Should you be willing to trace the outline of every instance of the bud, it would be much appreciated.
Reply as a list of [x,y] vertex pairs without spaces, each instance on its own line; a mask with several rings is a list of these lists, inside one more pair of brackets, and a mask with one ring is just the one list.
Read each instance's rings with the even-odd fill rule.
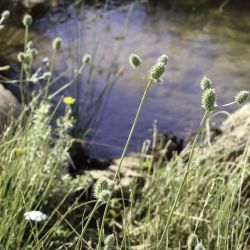
[[6,10],[2,12],[1,16],[4,20],[8,18],[10,15],[10,11],[8,10]]
[[200,86],[203,91],[204,91],[211,88],[212,81],[208,78],[205,76],[204,76],[200,83]]
[[239,104],[242,104],[246,102],[248,99],[249,95],[249,91],[243,90],[244,91],[240,91],[235,97],[235,101]]
[[168,56],[165,54],[161,55],[157,60],[157,62],[161,62],[162,63],[166,66],[168,61]]
[[26,14],[23,19],[23,22],[24,26],[28,27],[29,26],[31,25],[33,20],[32,21],[32,16],[28,14]]
[[92,55],[86,54],[85,54],[82,59],[82,62],[86,64],[90,62],[92,57],[90,56]]
[[194,164],[194,166],[199,167],[203,167],[204,166],[206,162],[206,158],[202,156],[198,156],[195,161]]
[[129,57],[129,62],[132,67],[135,68],[139,66],[140,66],[141,62],[142,62],[139,56],[135,54],[131,54]]
[[54,51],[59,51],[61,48],[62,39],[58,37],[54,39],[53,42],[52,46]]
[[113,247],[115,243],[115,241],[116,239],[114,234],[110,234],[112,235],[109,235],[105,238],[104,243],[105,247],[104,248],[105,250],[109,250],[113,249]]
[[202,96],[202,106],[205,110],[210,111],[214,110],[215,106],[216,96],[215,90],[213,89],[208,89],[206,90],[205,90]]
[[161,77],[165,70],[165,66],[164,63],[160,62],[158,62],[154,65],[153,65],[149,72],[149,79],[154,81],[158,81],[160,77]]
[[194,250],[205,250],[205,248],[202,243],[198,243],[195,247]]
[[188,250],[193,250],[194,248],[198,243],[198,236],[195,234],[193,233],[189,236],[187,244],[188,246]]

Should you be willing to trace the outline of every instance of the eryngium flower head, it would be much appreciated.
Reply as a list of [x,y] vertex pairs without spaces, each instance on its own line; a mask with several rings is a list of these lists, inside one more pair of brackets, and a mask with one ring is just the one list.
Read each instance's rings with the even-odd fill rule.
[[210,111],[214,110],[215,106],[216,98],[216,94],[214,89],[208,89],[206,90],[205,90],[202,96],[202,106],[205,110]]
[[42,221],[47,219],[47,216],[41,212],[39,211],[32,211],[24,213],[24,216],[26,220],[33,221],[38,221],[36,222]]
[[205,250],[205,248],[202,243],[198,243],[195,247],[194,250]]
[[27,14],[26,14],[23,19],[23,22],[24,26],[28,27],[29,26],[32,24],[33,20],[31,15]]
[[204,76],[200,83],[200,86],[203,91],[207,90],[207,89],[211,88],[212,81],[208,78],[205,76]]
[[187,244],[188,246],[188,250],[193,250],[194,248],[198,243],[198,236],[195,234],[193,233],[189,236]]
[[202,156],[198,156],[195,161],[194,164],[196,167],[203,167],[204,166],[206,162],[206,158]]
[[166,66],[168,61],[168,56],[165,54],[161,55],[157,60],[157,62],[161,62],[162,63]]
[[112,249],[113,245],[114,247],[115,241],[116,239],[114,234],[110,234],[112,235],[108,235],[105,239],[104,242],[105,248],[103,249],[108,250]]
[[91,60],[91,55],[87,54],[85,54],[82,59],[82,62],[86,64],[90,62]]
[[153,65],[149,72],[149,79],[155,82],[156,81],[158,81],[160,77],[161,77],[165,70],[165,64],[161,62],[158,62],[154,65]]
[[101,177],[96,183],[94,187],[94,197],[99,200],[101,200],[104,198],[102,197],[108,194],[106,193],[102,193],[103,191],[107,191],[111,192],[111,196],[112,194],[112,192],[114,188],[114,181],[111,180],[105,177]]
[[245,103],[248,99],[249,95],[249,91],[248,91],[245,90],[241,91],[238,93],[237,94],[235,97],[235,101],[239,104],[241,104]]
[[53,42],[52,46],[54,51],[59,51],[61,49],[62,39],[58,37],[54,39]]
[[98,199],[102,204],[106,204],[112,196],[112,192],[108,190],[103,190],[99,195]]
[[142,62],[139,56],[135,54],[131,54],[129,57],[129,62],[132,67],[135,68],[139,66],[140,66],[141,62]]

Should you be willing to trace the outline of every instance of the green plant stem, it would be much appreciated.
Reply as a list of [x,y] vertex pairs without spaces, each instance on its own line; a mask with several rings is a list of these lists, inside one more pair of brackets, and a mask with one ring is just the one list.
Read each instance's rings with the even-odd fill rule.
[[173,205],[171,209],[170,213],[168,217],[167,222],[164,229],[158,245],[158,248],[162,245],[163,239],[169,227],[172,216],[175,209],[181,193],[182,191],[188,175],[190,168],[194,152],[194,149],[198,139],[200,133],[202,129],[204,123],[206,119],[208,112],[209,111],[206,111],[203,116],[199,127],[194,140],[189,157],[186,170],[179,188]]
[[[118,167],[117,169],[113,180],[116,181],[118,177],[123,160],[127,152],[127,150],[134,132],[136,126],[138,121],[139,116],[141,112],[142,108],[144,104],[145,99],[150,88],[152,83],[153,82],[149,80],[149,81],[144,92],[139,106],[132,126],[128,137],[124,148],[119,162]],[[101,244],[103,237],[104,224],[107,216],[107,213],[111,198],[109,198],[105,207],[105,210],[103,215],[101,227],[98,241],[97,250],[100,250]]]
[[97,201],[88,218],[88,219],[85,224],[83,230],[82,228],[81,237],[82,238],[91,220],[94,214],[98,208],[99,204],[99,201]]

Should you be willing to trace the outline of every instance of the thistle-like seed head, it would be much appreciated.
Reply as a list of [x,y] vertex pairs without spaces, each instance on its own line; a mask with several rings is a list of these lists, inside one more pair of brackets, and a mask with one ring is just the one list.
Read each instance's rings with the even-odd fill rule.
[[206,90],[205,90],[202,96],[202,106],[205,110],[210,111],[214,110],[215,106],[216,98],[216,94],[214,89],[208,89]]
[[235,97],[235,101],[239,104],[241,104],[245,103],[248,99],[249,95],[249,91],[243,90],[238,93],[237,94]]
[[162,63],[166,66],[168,61],[168,56],[165,54],[161,55],[157,60],[157,62],[161,62]]
[[61,49],[62,39],[58,37],[54,39],[53,42],[52,46],[54,51],[59,51]]
[[129,57],[129,62],[132,67],[135,68],[139,66],[140,66],[141,62],[142,62],[139,56],[135,54],[131,54]]
[[101,193],[104,191],[108,191],[112,193],[110,194],[112,194],[114,186],[114,181],[112,181],[109,179],[105,177],[101,177],[96,183],[94,187],[94,197],[98,199],[102,198],[101,197]]
[[158,62],[154,65],[153,65],[149,72],[149,79],[155,82],[157,82],[164,72],[165,71],[165,67],[166,67],[164,63],[160,62]]
[[205,248],[201,242],[199,243],[195,246],[194,250],[205,250]]
[[2,12],[1,16],[4,20],[8,18],[10,15],[10,11],[8,10],[6,10]]
[[31,15],[27,14],[23,17],[23,22],[24,26],[28,27],[29,26],[32,24],[33,20]]
[[115,241],[116,239],[114,234],[110,234],[112,235],[109,235],[105,238],[104,243],[104,244],[106,248],[104,249],[108,249],[106,250],[111,249],[112,249],[113,245],[114,247]]
[[106,204],[112,196],[112,192],[108,190],[103,190],[100,194],[98,199],[102,204]]
[[212,81],[208,78],[205,76],[204,76],[200,83],[200,86],[203,91],[204,91],[211,88]]
[[195,161],[194,164],[194,166],[199,167],[203,167],[204,166],[206,162],[206,158],[202,156],[198,156]]
[[90,56],[92,55],[86,54],[85,54],[82,59],[82,62],[86,64],[90,62],[92,57]]
[[189,236],[187,244],[188,246],[188,250],[193,250],[194,248],[198,243],[198,236],[195,234],[193,233]]

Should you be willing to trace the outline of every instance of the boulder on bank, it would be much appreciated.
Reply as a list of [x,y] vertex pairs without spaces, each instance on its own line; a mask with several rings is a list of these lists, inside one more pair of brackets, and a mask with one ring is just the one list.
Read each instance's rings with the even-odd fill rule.
[[10,119],[12,117],[13,117],[17,118],[20,114],[21,110],[21,106],[19,102],[15,96],[1,84],[0,85],[0,130],[1,132],[4,128],[4,127]]
[[[219,161],[237,160],[237,157],[242,154],[245,148],[250,135],[250,102],[236,111],[227,118],[222,124],[220,128],[221,133],[212,140],[210,145],[206,144],[205,148],[207,147],[208,150],[204,150],[204,155],[212,161],[214,160]],[[142,177],[142,173],[141,164],[143,159],[141,154],[133,154],[124,158],[120,174],[121,180],[121,186],[124,188],[125,192],[129,190],[130,185],[134,177]],[[108,168],[100,170],[91,170],[86,171],[91,177],[94,181],[98,179],[103,176],[105,176],[112,179],[118,166],[119,160],[114,160],[113,164],[111,164]],[[184,156],[190,151],[190,144],[182,150]],[[166,140],[166,145],[168,142]]]

